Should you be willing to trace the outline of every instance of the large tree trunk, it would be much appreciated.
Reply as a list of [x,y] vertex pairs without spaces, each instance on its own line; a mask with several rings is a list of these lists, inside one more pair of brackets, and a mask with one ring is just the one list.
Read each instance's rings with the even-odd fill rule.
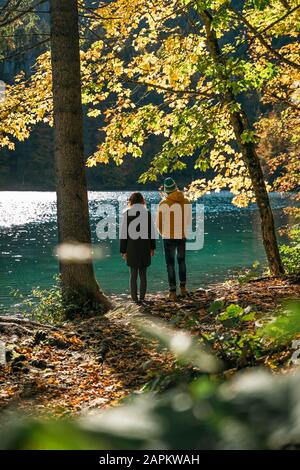
[[[284,269],[281,260],[277,242],[273,215],[262,169],[259,158],[256,152],[253,142],[244,142],[242,136],[245,131],[249,132],[251,128],[246,114],[239,103],[240,111],[230,111],[231,106],[228,106],[230,114],[230,118],[237,142],[250,176],[260,214],[262,235],[264,245],[271,273],[275,275],[280,275],[284,273]],[[223,75],[222,68],[225,64],[219,46],[215,32],[212,27],[212,18],[209,12],[199,8],[199,14],[205,26],[208,49],[213,60],[219,71],[219,78],[226,81],[226,76]],[[230,89],[223,95],[223,101],[225,105],[230,105],[238,102]]]
[[[57,189],[58,236],[60,245],[71,243],[90,245],[91,241],[88,207],[87,187],[85,171],[83,137],[83,118],[81,96],[80,62],[78,16],[77,0],[50,0],[51,12],[51,44],[53,87],[54,122],[55,138],[55,157]],[[86,260],[81,264],[60,260],[60,270],[63,296],[67,305],[73,304],[79,312],[82,307],[88,308],[97,305],[105,312],[110,306],[110,301],[101,293],[95,278],[92,260]]]

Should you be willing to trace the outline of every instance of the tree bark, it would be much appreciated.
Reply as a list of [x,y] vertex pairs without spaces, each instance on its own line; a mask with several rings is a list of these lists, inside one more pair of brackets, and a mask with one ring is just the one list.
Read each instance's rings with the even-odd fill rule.
[[[284,274],[284,270],[280,256],[276,235],[273,215],[263,173],[259,158],[256,152],[255,146],[253,142],[245,142],[243,139],[243,133],[252,130],[246,114],[239,103],[239,111],[230,110],[232,104],[238,104],[237,100],[230,88],[223,95],[223,103],[229,107],[231,124],[233,128],[237,143],[250,176],[260,215],[262,236],[270,270],[272,274],[277,275]],[[212,59],[217,68],[220,80],[227,81],[222,71],[222,66],[226,65],[221,53],[216,35],[212,25],[212,15],[207,11],[199,8],[198,12],[205,26],[207,45]]]
[[[51,14],[51,47],[53,94],[55,147],[55,159],[57,194],[58,238],[59,244],[71,243],[91,245],[91,236],[89,220],[87,188],[85,169],[83,137],[83,117],[81,95],[80,57],[79,43],[78,10],[77,0],[50,0]],[[93,265],[91,259],[80,264],[60,260],[60,270],[63,298],[67,305],[73,304],[78,313],[83,306],[86,310],[97,305],[103,311],[107,311],[111,305],[109,301],[101,292],[95,278]]]

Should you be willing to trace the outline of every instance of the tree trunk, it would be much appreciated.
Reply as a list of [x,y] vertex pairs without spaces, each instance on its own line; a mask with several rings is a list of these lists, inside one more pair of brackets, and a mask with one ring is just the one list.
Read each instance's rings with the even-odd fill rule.
[[[247,115],[239,103],[240,111],[230,111],[230,105],[237,104],[237,100],[231,90],[229,89],[223,96],[223,103],[229,106],[230,118],[237,142],[251,179],[260,215],[262,236],[270,270],[273,275],[280,275],[284,273],[284,269],[281,260],[276,235],[273,215],[261,165],[253,142],[245,142],[242,137],[243,133],[251,130]],[[208,49],[217,68],[220,80],[227,81],[220,66],[224,66],[225,62],[223,59],[215,32],[212,27],[212,17],[208,11],[199,8],[199,14],[205,26]]]
[[[55,153],[57,195],[58,235],[59,244],[77,243],[91,246],[91,237],[89,221],[87,187],[85,171],[83,136],[83,118],[81,96],[80,60],[79,41],[78,14],[77,0],[51,0],[51,53],[52,59]],[[101,292],[95,278],[92,260],[86,260],[81,264],[60,260],[60,269],[63,297],[67,305],[73,304],[78,312],[84,306],[85,310],[96,306],[105,312],[110,306],[110,302]]]

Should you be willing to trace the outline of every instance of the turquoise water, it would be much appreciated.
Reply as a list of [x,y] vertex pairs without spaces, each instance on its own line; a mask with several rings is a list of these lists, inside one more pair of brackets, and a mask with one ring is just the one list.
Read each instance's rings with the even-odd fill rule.
[[[10,310],[17,303],[11,292],[17,289],[25,296],[29,295],[33,287],[48,288],[53,282],[53,277],[57,272],[57,259],[54,255],[54,249],[57,243],[56,232],[56,211],[55,192],[0,192],[0,309]],[[255,260],[265,263],[265,257],[260,234],[258,213],[255,204],[246,209],[238,209],[231,204],[231,195],[225,192],[204,196],[200,201],[205,206],[204,249],[187,252],[188,276],[188,283],[191,288],[208,285],[237,274],[242,268],[251,266]],[[98,242],[96,234],[96,225],[99,220],[97,209],[102,201],[115,203],[127,201],[128,193],[120,192],[89,192],[92,235],[94,242],[105,248],[103,257],[95,262],[96,274],[101,287],[108,293],[128,293],[128,269],[120,257],[117,240],[106,242]],[[167,288],[165,267],[161,241],[149,271],[149,291],[163,290]],[[279,194],[272,194],[271,198],[277,226],[287,222],[282,210],[288,203],[287,197]],[[157,192],[144,192],[148,203],[158,203],[160,198]]]

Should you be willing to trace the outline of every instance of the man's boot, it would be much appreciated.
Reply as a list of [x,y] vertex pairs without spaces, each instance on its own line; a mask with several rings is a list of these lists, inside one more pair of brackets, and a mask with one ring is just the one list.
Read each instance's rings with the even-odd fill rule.
[[176,291],[170,291],[169,294],[169,300],[174,301],[178,300],[177,299]]
[[180,290],[181,294],[182,297],[186,297],[188,296],[188,292],[185,286],[180,286]]

